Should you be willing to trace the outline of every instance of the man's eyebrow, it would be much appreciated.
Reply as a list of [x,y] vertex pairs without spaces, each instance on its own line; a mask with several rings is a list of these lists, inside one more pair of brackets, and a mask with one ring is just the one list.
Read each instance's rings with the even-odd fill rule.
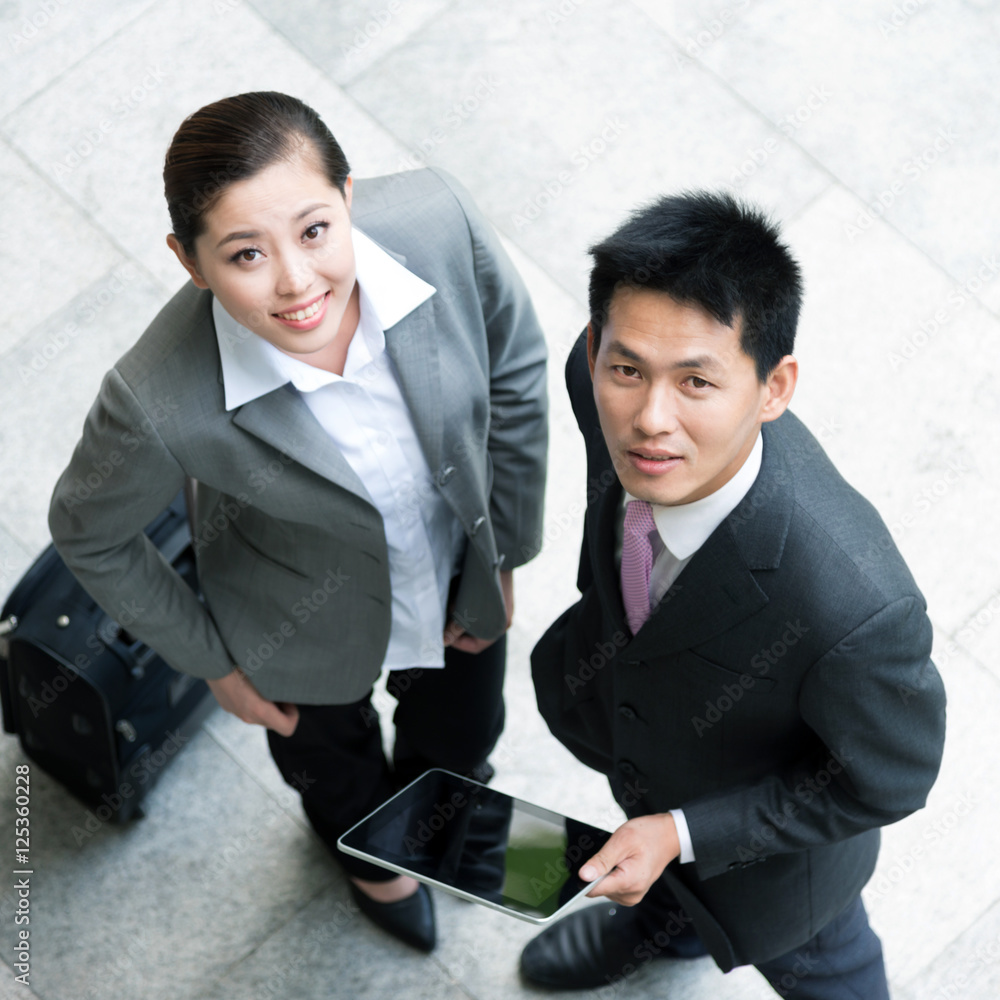
[[722,366],[714,357],[707,355],[703,355],[677,361],[670,366],[672,370],[688,369],[690,368],[714,371],[720,370]]
[[[246,239],[253,239],[258,238],[261,234],[255,231],[247,231],[245,232],[235,232],[228,235],[217,244],[216,249],[220,248],[224,245],[230,242]],[[309,206],[295,216],[294,221],[299,221],[317,209],[331,207],[326,203],[316,203]]]
[[[679,360],[670,365],[671,370],[696,369],[711,371],[718,371],[723,367],[718,360],[709,355],[701,355]],[[629,360],[642,363],[645,359],[639,354],[617,340],[611,340],[608,345],[608,352],[616,354]]]
[[611,340],[608,345],[608,352],[617,354],[630,360],[640,362],[644,360],[641,355],[632,350],[617,340]]

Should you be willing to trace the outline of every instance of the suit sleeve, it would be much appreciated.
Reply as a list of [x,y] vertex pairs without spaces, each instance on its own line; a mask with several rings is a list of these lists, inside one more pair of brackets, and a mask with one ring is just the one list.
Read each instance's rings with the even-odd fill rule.
[[528,294],[521,278],[493,230],[460,183],[442,171],[435,171],[445,180],[461,206],[469,228],[474,256],[475,278],[487,333],[490,368],[490,427],[487,446],[493,469],[493,482],[490,499],[490,513],[499,556],[503,556],[502,569],[509,570],[530,560],[541,549],[547,454],[547,415],[546,344]]
[[223,677],[234,667],[207,609],[144,534],[144,527],[170,503],[186,481],[184,471],[159,436],[156,419],[145,411],[119,372],[114,368],[105,378],[68,467],[57,482],[50,505],[49,524],[55,546],[74,575],[108,615],[116,619],[129,616],[129,630],[180,671],[207,679]]
[[703,879],[765,860],[768,856],[823,846],[899,820],[922,807],[939,770],[945,732],[945,698],[942,680],[930,659],[931,629],[921,600],[910,595],[887,605],[854,629],[812,666],[802,684],[799,700],[801,716],[822,745],[807,759],[754,783],[681,804],[692,836],[697,874]]

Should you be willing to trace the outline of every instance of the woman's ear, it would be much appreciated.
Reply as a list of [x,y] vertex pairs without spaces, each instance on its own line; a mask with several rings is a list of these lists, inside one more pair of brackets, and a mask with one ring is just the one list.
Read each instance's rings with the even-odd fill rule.
[[167,243],[189,275],[197,288],[208,289],[208,285],[202,276],[195,258],[189,256],[175,235],[171,232],[166,238]]

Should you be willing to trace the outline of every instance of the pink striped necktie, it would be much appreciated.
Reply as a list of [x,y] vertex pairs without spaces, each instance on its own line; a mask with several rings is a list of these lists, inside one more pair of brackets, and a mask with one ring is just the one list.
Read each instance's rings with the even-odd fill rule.
[[640,500],[628,501],[624,519],[622,553],[620,570],[621,586],[627,621],[634,636],[650,615],[649,585],[653,559],[650,533],[656,529],[651,507],[648,502]]

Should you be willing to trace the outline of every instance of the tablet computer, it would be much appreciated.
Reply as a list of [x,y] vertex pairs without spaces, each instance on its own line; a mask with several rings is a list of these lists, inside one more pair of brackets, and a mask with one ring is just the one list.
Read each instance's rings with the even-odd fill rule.
[[527,921],[541,925],[556,918],[597,883],[581,881],[578,869],[604,845],[611,833],[438,768],[427,771],[343,835],[337,844],[345,853]]

